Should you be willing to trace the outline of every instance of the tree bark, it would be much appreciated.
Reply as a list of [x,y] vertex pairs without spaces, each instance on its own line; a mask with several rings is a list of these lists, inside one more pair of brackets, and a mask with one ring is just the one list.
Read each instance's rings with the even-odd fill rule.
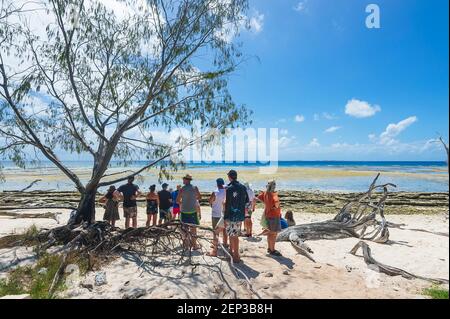
[[81,198],[79,203],[75,217],[75,224],[79,224],[83,222],[90,224],[95,222],[95,208],[97,188],[96,187],[92,188],[87,188],[86,191],[81,194]]

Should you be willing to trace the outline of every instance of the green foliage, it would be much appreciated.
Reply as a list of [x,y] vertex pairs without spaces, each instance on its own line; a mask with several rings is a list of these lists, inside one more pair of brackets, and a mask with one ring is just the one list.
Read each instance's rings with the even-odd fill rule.
[[425,289],[423,292],[425,295],[429,296],[433,299],[449,299],[449,290],[447,289],[442,288],[438,286],[433,286],[433,287]]
[[[17,74],[8,86],[0,88],[2,96],[11,98],[0,98],[0,141],[6,140],[6,147],[0,150],[0,158],[6,158],[23,168],[31,158],[38,158],[32,150],[36,149],[53,162],[74,182],[79,190],[85,188],[78,176],[62,164],[52,150],[63,150],[69,153],[91,154],[95,161],[90,184],[98,185],[113,158],[125,165],[133,161],[145,159],[151,161],[173,154],[170,159],[154,164],[161,169],[160,176],[165,176],[181,165],[179,152],[203,132],[193,135],[196,123],[205,131],[215,130],[222,134],[225,129],[249,125],[251,112],[245,107],[235,104],[228,89],[228,78],[243,59],[239,43],[228,35],[236,33],[242,28],[242,21],[248,6],[248,0],[192,0],[188,1],[168,0],[149,1],[142,7],[137,0],[123,1],[123,12],[114,12],[106,1],[92,0],[88,4],[75,0],[39,0],[34,3],[42,8],[39,12],[47,12],[48,24],[34,34],[19,24],[15,27],[8,25],[0,35],[5,42],[0,49],[1,58],[11,53],[22,64],[10,66]],[[169,132],[179,128],[188,129],[192,132],[175,144],[170,139],[154,142],[155,132]],[[15,12],[19,21],[26,21],[31,12]],[[215,141],[211,139],[198,139],[206,146]],[[7,78],[11,76],[6,68],[2,75]]]
[[[36,263],[32,266],[17,267],[9,273],[7,279],[0,279],[0,297],[5,295],[28,294],[34,299],[44,299],[55,298],[58,296],[58,292],[62,292],[65,288],[64,283],[65,276],[63,273],[54,288],[54,294],[50,296],[50,289],[55,276],[59,270],[63,260],[61,255],[46,253],[40,257]],[[76,256],[72,256],[67,258],[64,265],[71,264],[77,264],[79,267],[81,274],[86,273],[88,266],[86,259]],[[39,273],[44,267],[47,271]]]
[[[49,292],[53,279],[61,264],[61,257],[58,255],[44,255],[32,268],[31,266],[19,267],[11,271],[7,279],[0,281],[0,296],[11,294],[29,294],[34,299],[46,299],[50,298]],[[56,289],[57,291],[62,289],[62,282],[61,280]],[[39,270],[46,267],[47,272],[39,274]]]

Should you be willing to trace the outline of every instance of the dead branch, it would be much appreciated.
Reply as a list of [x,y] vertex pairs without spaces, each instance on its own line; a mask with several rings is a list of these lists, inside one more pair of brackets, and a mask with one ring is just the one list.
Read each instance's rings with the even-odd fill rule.
[[[350,252],[352,254],[356,256],[357,251],[361,248],[363,252],[363,256],[365,263],[369,266],[374,266],[379,272],[384,273],[390,276],[401,276],[407,279],[419,279],[427,281],[436,284],[448,284],[450,280],[444,279],[436,279],[415,275],[401,269],[383,264],[377,261],[373,258],[371,254],[371,250],[367,243],[360,241],[355,246]],[[370,268],[373,269],[373,267]]]
[[[322,222],[298,225],[287,228],[278,234],[277,241],[289,241],[297,252],[303,255],[314,262],[314,260],[311,255],[314,252],[305,244],[305,240],[333,239],[331,240],[352,237],[373,241],[379,243],[386,243],[389,239],[389,234],[388,223],[385,218],[384,213],[385,202],[388,196],[388,187],[397,187],[391,183],[380,185],[376,184],[380,174],[378,173],[367,191],[354,200],[349,201],[332,220]],[[376,200],[375,193],[380,190],[382,191],[381,196]]]

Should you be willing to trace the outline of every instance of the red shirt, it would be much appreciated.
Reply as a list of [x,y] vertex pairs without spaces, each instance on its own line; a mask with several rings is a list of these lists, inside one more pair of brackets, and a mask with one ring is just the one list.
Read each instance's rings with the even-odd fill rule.
[[262,192],[257,198],[264,202],[265,206],[265,214],[266,218],[280,218],[281,216],[281,210],[279,197],[277,192],[270,193],[268,192]]

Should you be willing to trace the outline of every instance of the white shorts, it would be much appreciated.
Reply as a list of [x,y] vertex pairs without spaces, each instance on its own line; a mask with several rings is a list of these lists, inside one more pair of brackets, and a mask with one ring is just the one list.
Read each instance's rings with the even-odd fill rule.
[[226,221],[226,231],[228,236],[231,237],[238,237],[240,234],[241,226],[242,222],[238,222]]

